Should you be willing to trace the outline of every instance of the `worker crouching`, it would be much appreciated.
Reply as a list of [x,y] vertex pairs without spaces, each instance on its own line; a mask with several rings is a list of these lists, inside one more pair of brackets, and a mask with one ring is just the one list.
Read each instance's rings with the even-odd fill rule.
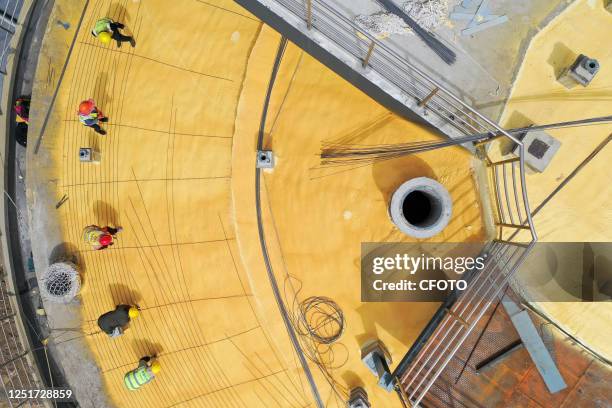
[[161,368],[160,364],[157,360],[156,356],[146,356],[140,359],[139,364],[137,368],[126,373],[124,377],[124,383],[127,389],[131,391],[137,390],[144,385],[152,381],[159,372]]
[[88,99],[80,103],[78,113],[79,121],[84,125],[91,128],[99,134],[104,135],[106,134],[106,131],[100,127],[99,122],[107,122],[108,118],[102,113],[96,105],[93,99]]
[[98,319],[98,324],[99,328],[112,338],[122,335],[127,328],[131,320],[139,316],[139,310],[138,306],[130,305],[122,305],[124,304],[116,306],[115,310],[102,314]]
[[96,21],[94,28],[92,31],[92,35],[100,40],[104,44],[109,44],[113,40],[117,41],[117,46],[121,47],[122,42],[129,42],[133,48],[136,44],[134,38],[131,36],[124,35],[118,30],[126,28],[123,24],[112,20],[111,18],[105,17]]
[[114,244],[113,240],[117,233],[122,231],[121,227],[114,228],[109,226],[101,227],[95,225],[91,225],[86,227],[83,231],[83,238],[85,243],[89,244],[96,250],[100,250],[105,249]]

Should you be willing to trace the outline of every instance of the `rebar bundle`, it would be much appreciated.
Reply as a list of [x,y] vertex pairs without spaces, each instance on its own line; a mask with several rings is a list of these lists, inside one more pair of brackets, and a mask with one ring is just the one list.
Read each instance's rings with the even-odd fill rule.
[[[503,133],[480,133],[459,138],[428,141],[422,141],[394,144],[367,145],[359,144],[348,144],[332,142],[323,142],[321,156],[321,164],[326,166],[335,165],[354,165],[365,164],[392,159],[409,155],[467,143],[482,142],[501,136]],[[612,116],[594,118],[549,124],[511,129],[506,132],[516,135],[530,131],[563,128],[599,124],[612,122]]]

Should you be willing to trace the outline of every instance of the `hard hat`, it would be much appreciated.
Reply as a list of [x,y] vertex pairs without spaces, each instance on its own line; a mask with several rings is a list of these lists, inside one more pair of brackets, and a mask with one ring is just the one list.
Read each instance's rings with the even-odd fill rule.
[[129,317],[131,318],[135,318],[139,316],[139,311],[137,307],[135,306],[131,306],[128,312]]
[[106,31],[104,31],[98,35],[99,40],[104,44],[108,44],[111,42],[111,38],[112,38],[110,33]]
[[156,360],[154,361],[153,361],[150,367],[153,374],[156,374],[160,372],[161,368],[161,367],[160,363]]
[[105,235],[101,235],[99,239],[99,244],[104,245],[102,246],[107,246],[111,244],[113,239],[112,240],[112,236],[109,234],[103,234]]
[[90,114],[95,108],[95,104],[93,100],[91,99],[87,99],[89,100],[82,101],[79,106],[79,113],[86,115]]

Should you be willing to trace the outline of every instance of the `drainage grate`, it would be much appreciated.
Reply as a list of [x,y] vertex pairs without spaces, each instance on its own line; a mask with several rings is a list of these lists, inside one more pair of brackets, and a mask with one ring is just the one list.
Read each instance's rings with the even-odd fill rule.
[[528,152],[532,155],[538,159],[542,159],[550,147],[548,144],[538,139],[534,139],[532,143],[530,145],[528,149]]

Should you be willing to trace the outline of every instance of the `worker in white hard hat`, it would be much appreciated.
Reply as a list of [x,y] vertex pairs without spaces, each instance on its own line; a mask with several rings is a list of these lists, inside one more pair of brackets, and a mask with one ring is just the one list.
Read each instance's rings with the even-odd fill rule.
[[125,330],[128,326],[131,320],[139,316],[140,310],[138,306],[121,304],[116,306],[115,310],[102,314],[98,319],[98,325],[102,331],[106,333],[112,338],[122,335]]

